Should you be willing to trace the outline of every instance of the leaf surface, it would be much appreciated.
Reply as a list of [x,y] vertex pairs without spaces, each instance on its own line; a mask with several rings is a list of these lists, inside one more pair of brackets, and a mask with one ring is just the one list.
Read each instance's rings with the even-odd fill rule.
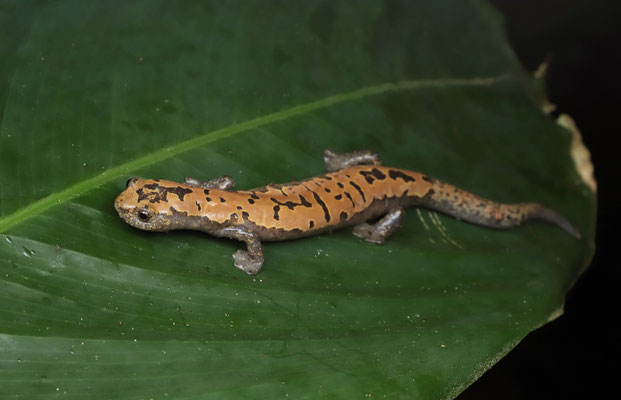
[[[4,2],[0,7],[0,111],[0,398],[115,398],[119,399],[324,398],[452,398],[490,367],[530,331],[560,314],[565,293],[586,266],[593,252],[594,195],[579,179],[569,155],[571,136],[539,111],[532,79],[525,75],[506,43],[498,15],[483,2],[368,1],[354,7],[344,2],[80,2]],[[289,181],[323,173],[322,149],[345,151],[369,148],[379,153],[385,164],[422,172],[501,202],[535,201],[547,204],[572,220],[584,234],[580,242],[553,226],[532,222],[510,231],[491,231],[425,210],[409,209],[404,225],[383,247],[364,243],[345,230],[303,240],[265,244],[266,263],[259,277],[248,277],[233,267],[231,255],[241,245],[192,232],[153,234],[132,229],[117,217],[112,202],[132,175],[180,180],[187,175],[208,179],[225,174],[234,176],[239,189]]]

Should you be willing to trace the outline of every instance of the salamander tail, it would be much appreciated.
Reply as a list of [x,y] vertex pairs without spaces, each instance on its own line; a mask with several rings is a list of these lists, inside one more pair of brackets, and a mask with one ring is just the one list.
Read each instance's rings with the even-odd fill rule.
[[530,210],[525,219],[538,219],[547,221],[556,225],[563,229],[575,238],[579,240],[582,238],[580,231],[571,224],[568,219],[549,208],[543,206],[537,203],[526,203],[526,204]]
[[493,228],[506,229],[520,225],[524,221],[532,219],[544,220],[558,226],[577,239],[581,239],[581,233],[566,218],[551,209],[536,203],[525,203],[505,204],[492,201],[473,194],[454,186],[432,179],[433,189],[421,199],[422,206],[447,214],[456,218],[480,225]]

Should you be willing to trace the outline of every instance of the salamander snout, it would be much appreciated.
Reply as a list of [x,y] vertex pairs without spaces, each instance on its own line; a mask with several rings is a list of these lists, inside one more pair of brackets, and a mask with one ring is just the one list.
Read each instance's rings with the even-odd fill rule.
[[127,182],[127,188],[115,199],[114,206],[120,217],[128,224],[136,228],[149,231],[166,231],[171,229],[171,223],[170,218],[159,210],[154,208],[152,204],[148,201],[141,201],[138,197],[137,191],[140,191],[140,186],[137,190],[135,186],[137,178],[133,178]]

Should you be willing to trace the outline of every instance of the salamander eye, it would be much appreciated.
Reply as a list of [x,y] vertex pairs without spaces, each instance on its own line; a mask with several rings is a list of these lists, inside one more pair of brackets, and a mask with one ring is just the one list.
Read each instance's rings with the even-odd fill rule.
[[140,210],[138,213],[138,217],[141,221],[146,222],[151,219],[151,213],[147,210]]

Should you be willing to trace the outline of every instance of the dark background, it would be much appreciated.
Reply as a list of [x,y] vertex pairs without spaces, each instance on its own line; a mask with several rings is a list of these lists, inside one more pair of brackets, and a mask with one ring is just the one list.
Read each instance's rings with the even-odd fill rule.
[[484,399],[596,398],[613,397],[618,390],[617,378],[621,370],[617,364],[621,354],[621,329],[615,325],[619,319],[619,289],[621,285],[616,247],[621,248],[619,205],[621,198],[618,192],[621,167],[615,162],[621,149],[619,142],[621,124],[621,0],[491,0],[505,16],[508,39],[525,68],[534,71],[545,59],[549,60],[547,79],[548,98],[558,107],[556,113],[567,113],[572,116],[582,133],[585,144],[590,149],[598,185],[598,207],[597,250],[592,264],[568,295],[564,316],[530,334],[501,361],[458,397],[459,400]]

